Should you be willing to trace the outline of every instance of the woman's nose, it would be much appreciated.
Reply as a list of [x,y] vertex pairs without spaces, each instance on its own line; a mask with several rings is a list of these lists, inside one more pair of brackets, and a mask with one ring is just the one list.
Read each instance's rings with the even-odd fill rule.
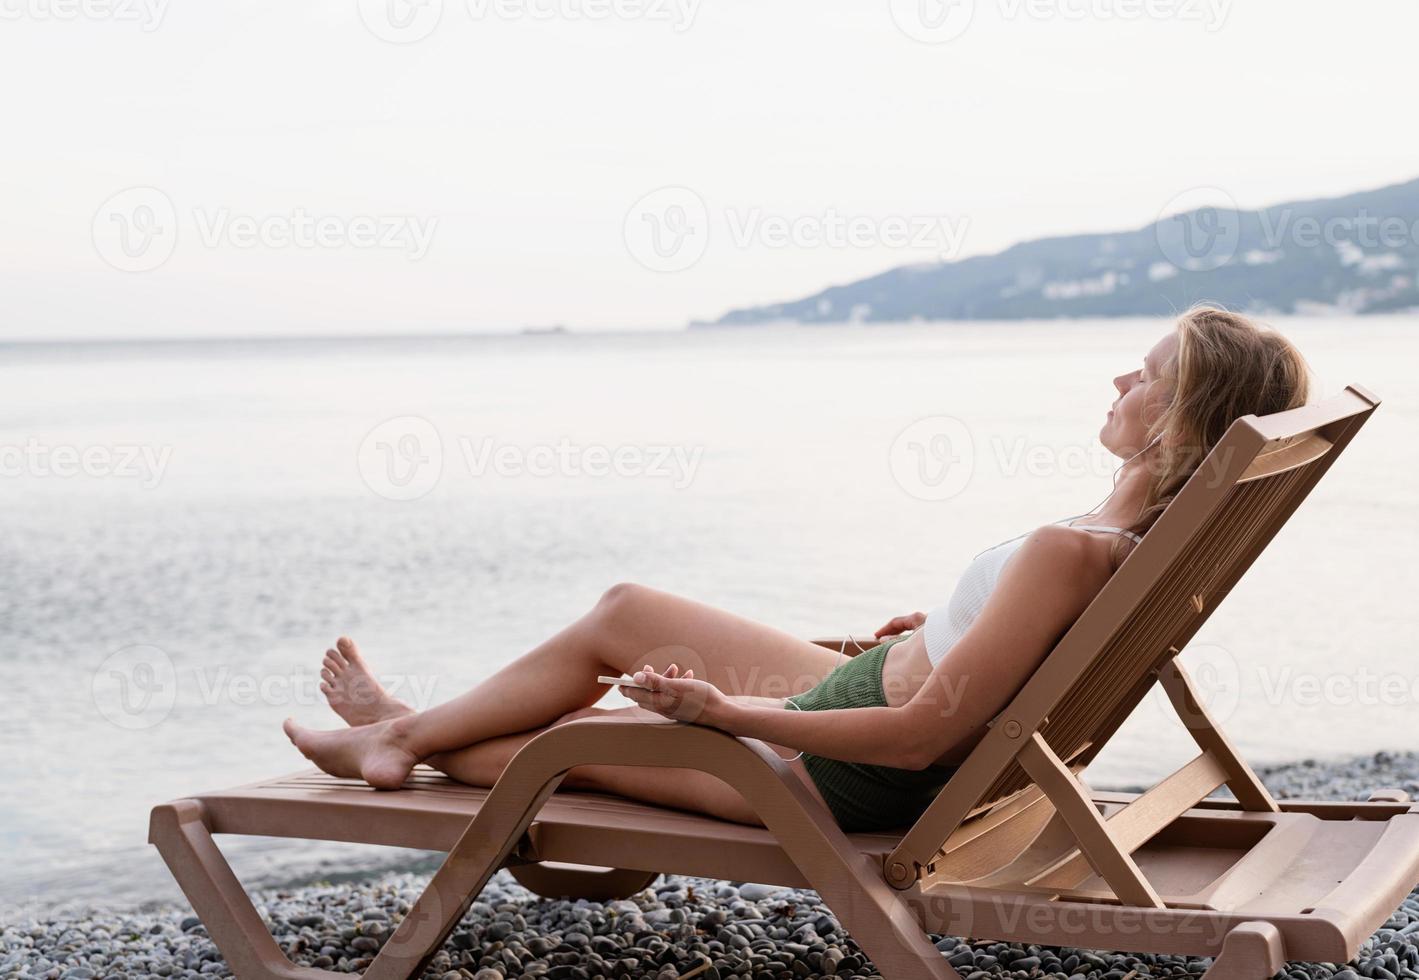
[[1120,395],[1126,394],[1129,387],[1129,382],[1131,375],[1122,375],[1116,377],[1113,382],[1116,389]]

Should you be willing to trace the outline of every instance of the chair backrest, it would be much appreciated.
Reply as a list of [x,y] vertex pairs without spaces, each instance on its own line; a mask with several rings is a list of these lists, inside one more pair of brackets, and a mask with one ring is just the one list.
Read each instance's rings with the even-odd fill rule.
[[1092,759],[1147,693],[1161,669],[1183,648],[1329,467],[1378,404],[1376,397],[1353,385],[1339,395],[1320,403],[1264,417],[1238,418],[1085,611],[1063,637],[888,859],[888,879],[901,886],[914,864],[924,868],[963,820],[1008,800],[1033,784],[1015,756],[1037,731],[1063,762],[1075,767]]

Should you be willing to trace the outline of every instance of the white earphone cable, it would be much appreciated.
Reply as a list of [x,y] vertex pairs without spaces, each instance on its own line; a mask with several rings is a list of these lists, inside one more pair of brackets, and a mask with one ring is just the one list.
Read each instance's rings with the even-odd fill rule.
[[1141,456],[1163,439],[1160,433],[1140,450],[1123,461],[1115,470],[1112,477],[1112,489],[1088,511],[1069,519],[1071,521],[1076,520],[1080,517],[1089,516],[1097,513],[1099,507],[1108,500],[1116,489],[1119,477],[1124,468],[1130,463]]
[[[850,632],[844,632],[840,646],[840,657],[835,669],[842,666],[847,657],[846,646],[850,641],[857,649],[859,654],[869,648],[864,648]],[[785,698],[785,704],[789,705],[798,710],[804,710],[790,697]],[[804,755],[804,751],[800,750],[798,754],[785,761],[796,761]]]

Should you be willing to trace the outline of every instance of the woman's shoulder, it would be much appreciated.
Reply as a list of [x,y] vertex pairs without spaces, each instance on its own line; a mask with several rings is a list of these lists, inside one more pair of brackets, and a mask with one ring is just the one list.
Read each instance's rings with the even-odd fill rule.
[[1051,635],[1069,626],[1093,600],[1112,574],[1112,565],[1108,549],[1109,542],[1100,536],[1058,525],[1048,525],[1026,534],[1017,552],[1007,563],[991,596],[990,607],[1007,620],[1017,616],[1021,608],[1029,608],[1031,622]]
[[1021,549],[1024,557],[1031,562],[1086,581],[1095,581],[1101,586],[1114,571],[1113,549],[1116,542],[1113,535],[1098,534],[1060,524],[1049,524],[1038,528],[1027,535]]

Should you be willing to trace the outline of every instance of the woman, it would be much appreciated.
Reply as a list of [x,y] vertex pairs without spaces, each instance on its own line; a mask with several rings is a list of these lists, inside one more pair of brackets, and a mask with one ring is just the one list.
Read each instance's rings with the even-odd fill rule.
[[[1204,307],[1188,311],[1135,369],[1113,379],[1118,395],[1098,436],[1122,462],[1112,492],[1091,514],[1051,524],[983,552],[972,561],[948,602],[931,613],[897,616],[876,632],[881,644],[849,659],[784,632],[690,600],[637,585],[614,585],[586,615],[468,692],[429,711],[417,712],[383,692],[353,641],[343,638],[325,655],[322,691],[350,729],[320,733],[286,722],[285,731],[301,752],[332,775],[361,778],[376,788],[399,788],[415,763],[424,762],[465,783],[490,787],[519,748],[546,727],[589,715],[633,712],[691,721],[767,741],[847,831],[882,829],[911,824],[1105,582],[1236,417],[1291,409],[1307,401],[1308,373],[1302,357],[1287,340],[1237,314]],[[749,824],[762,823],[734,789],[710,775],[692,770],[582,765],[571,770],[562,785],[613,793]],[[625,672],[649,689],[620,688],[638,707],[611,710],[592,707],[609,689],[596,676]]]

